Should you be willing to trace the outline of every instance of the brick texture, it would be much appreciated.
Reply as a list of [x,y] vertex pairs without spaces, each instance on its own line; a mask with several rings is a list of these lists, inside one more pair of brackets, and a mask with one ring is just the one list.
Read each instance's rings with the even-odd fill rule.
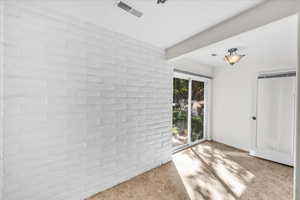
[[172,68],[165,63],[164,51],[150,45],[88,23],[44,9],[20,5],[6,3],[4,11],[4,62],[1,88],[4,92],[4,179],[3,200],[79,200],[111,187],[170,160],[171,154]]

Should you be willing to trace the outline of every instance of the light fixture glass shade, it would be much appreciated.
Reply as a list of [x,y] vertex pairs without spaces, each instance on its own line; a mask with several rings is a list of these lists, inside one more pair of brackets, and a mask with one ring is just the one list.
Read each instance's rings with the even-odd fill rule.
[[224,60],[228,63],[228,64],[233,65],[239,62],[245,55],[229,55],[225,56]]
[[239,62],[245,55],[239,55],[237,52],[238,49],[237,48],[233,48],[228,50],[229,54],[230,55],[226,55],[224,58],[224,59],[228,64],[233,65]]

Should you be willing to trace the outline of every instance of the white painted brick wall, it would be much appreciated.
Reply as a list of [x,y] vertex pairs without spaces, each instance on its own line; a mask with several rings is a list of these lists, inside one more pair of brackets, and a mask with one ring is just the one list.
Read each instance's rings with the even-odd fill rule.
[[164,54],[162,50],[130,38],[69,17],[39,9],[12,4],[6,4],[4,12],[4,29],[6,45],[4,51],[5,60],[4,69],[4,200],[80,200],[160,165],[171,159],[171,133],[172,69],[164,62]]

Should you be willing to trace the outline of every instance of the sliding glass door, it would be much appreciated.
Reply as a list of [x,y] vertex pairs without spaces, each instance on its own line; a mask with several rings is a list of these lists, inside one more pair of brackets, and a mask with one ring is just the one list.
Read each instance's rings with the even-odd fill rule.
[[189,81],[184,79],[177,78],[173,78],[173,118],[172,137],[172,141],[173,147],[180,146],[188,143],[188,107]]
[[207,114],[208,108],[207,110],[208,89],[207,85],[209,80],[185,75],[177,75],[173,80],[173,116],[172,139],[173,149],[178,149],[189,145],[194,144],[202,140],[206,139],[206,127],[208,112]]
[[191,142],[195,142],[204,138],[204,111],[205,106],[204,93],[204,82],[196,81],[192,80],[192,86],[191,91],[192,89],[191,102]]

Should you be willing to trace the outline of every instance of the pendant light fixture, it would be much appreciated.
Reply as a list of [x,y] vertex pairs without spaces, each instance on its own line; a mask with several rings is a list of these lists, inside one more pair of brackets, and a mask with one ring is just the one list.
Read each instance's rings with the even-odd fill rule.
[[239,62],[245,55],[241,55],[237,53],[238,49],[236,48],[232,48],[228,50],[228,52],[229,54],[224,57],[224,59],[228,64],[233,65]]

